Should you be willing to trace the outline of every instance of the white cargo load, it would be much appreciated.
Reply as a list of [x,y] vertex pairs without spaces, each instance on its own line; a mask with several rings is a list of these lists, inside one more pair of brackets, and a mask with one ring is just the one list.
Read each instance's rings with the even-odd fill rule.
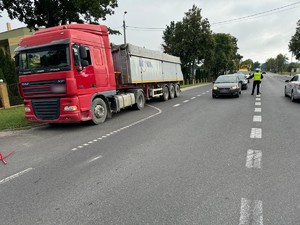
[[183,77],[181,69],[181,63],[180,58],[156,51],[151,50],[129,44],[124,45],[112,45],[112,52],[114,67],[115,72],[119,72],[117,80],[119,84],[129,84],[148,83],[171,82],[175,82],[182,81]]

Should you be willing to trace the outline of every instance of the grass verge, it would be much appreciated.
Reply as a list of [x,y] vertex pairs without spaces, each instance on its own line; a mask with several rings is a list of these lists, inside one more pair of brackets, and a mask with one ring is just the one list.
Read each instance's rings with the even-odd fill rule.
[[24,106],[16,106],[18,107],[14,107],[7,109],[0,109],[0,131],[7,130],[13,130],[22,128],[31,127],[32,125],[32,123],[30,123],[25,119]]

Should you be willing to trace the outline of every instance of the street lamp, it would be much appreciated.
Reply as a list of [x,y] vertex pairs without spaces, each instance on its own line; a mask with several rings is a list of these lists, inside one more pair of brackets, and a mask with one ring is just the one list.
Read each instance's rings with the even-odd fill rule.
[[124,44],[126,44],[126,31],[125,18],[125,14],[127,14],[127,11],[124,11],[123,18],[123,31],[124,35],[123,33],[124,37]]

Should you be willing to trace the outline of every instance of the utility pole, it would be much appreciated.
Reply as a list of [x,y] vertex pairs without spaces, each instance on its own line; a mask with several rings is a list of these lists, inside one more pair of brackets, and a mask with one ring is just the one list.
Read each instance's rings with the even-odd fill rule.
[[125,18],[125,14],[127,14],[127,11],[124,11],[123,18],[123,31],[124,35],[123,33],[124,37],[124,44],[126,44],[126,31]]

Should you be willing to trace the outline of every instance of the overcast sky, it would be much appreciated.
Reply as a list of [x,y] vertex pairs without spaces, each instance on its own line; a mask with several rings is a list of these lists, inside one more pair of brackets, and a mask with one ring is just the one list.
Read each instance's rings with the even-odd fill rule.
[[[185,12],[192,8],[193,4],[202,10],[201,15],[209,20],[211,26],[211,30],[215,33],[226,33],[230,34],[238,39],[239,54],[243,55],[243,60],[250,59],[263,63],[269,58],[274,58],[280,53],[286,55],[291,60],[291,54],[288,50],[288,44],[291,38],[296,33],[297,22],[300,18],[300,1],[294,0],[238,0],[200,0],[198,1],[188,0],[118,0],[119,7],[115,9],[115,14],[111,16],[107,16],[107,20],[102,23],[114,29],[120,30],[123,33],[122,25],[125,11],[126,11],[125,20],[127,28],[126,31],[126,39],[128,43],[144,47],[155,50],[161,50],[162,38],[163,31],[171,21],[182,21]],[[17,21],[11,21],[4,12],[2,14],[0,28],[0,32],[6,31],[6,23],[10,22],[13,29],[25,26]],[[124,40],[122,35],[109,37],[114,44],[122,44]]]

